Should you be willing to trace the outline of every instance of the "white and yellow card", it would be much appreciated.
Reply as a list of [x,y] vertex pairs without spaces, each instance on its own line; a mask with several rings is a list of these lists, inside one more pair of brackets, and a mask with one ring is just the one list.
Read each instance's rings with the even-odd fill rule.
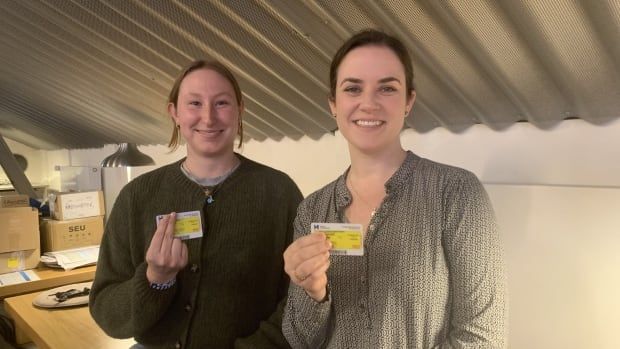
[[[176,219],[174,233],[175,237],[182,240],[198,238],[203,236],[200,211],[190,211],[186,212],[182,212],[176,213]],[[158,215],[156,218],[157,225],[167,215]]]
[[360,256],[364,255],[362,224],[336,223],[311,223],[311,233],[323,232],[332,245],[331,254],[336,255],[343,255]]

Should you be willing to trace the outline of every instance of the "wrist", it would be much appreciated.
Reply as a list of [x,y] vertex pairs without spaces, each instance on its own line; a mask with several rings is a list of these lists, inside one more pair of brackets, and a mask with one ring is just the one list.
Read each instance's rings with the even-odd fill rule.
[[151,268],[147,267],[146,273],[146,277],[149,283],[163,284],[169,282],[173,279],[176,279],[176,273],[172,274],[164,274],[158,273],[152,270]]
[[325,288],[319,291],[315,292],[310,292],[306,290],[307,295],[311,298],[316,302],[318,303],[322,303],[328,300],[329,296],[328,288],[326,286]]
[[151,289],[160,290],[166,290],[172,288],[176,283],[176,278],[174,278],[162,283],[153,282],[149,282],[149,286]]

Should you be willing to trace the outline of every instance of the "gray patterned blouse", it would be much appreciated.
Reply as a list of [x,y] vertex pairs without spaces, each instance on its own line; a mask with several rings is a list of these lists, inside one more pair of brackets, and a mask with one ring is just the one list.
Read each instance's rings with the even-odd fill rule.
[[[485,190],[475,175],[465,170],[433,162],[408,152],[405,162],[385,184],[386,195],[376,214],[371,219],[364,240],[364,256],[332,255],[328,272],[329,296],[326,302],[317,303],[308,296],[303,289],[291,283],[283,321],[283,332],[293,348],[472,348],[503,348],[507,346],[507,305],[505,272],[500,241],[492,208]],[[335,181],[306,198],[299,207],[295,224],[295,238],[308,234],[312,222],[345,222],[344,210],[352,201],[345,183],[347,171]]]

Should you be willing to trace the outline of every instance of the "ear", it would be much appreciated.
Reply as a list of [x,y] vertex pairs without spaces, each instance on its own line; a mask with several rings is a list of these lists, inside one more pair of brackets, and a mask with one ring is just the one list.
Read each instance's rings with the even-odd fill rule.
[[241,116],[241,115],[244,111],[244,104],[243,100],[241,100],[238,107],[239,107],[239,116]]
[[178,119],[175,105],[172,103],[168,103],[167,110],[169,115],[172,119],[175,124],[178,125]]
[[409,114],[410,113],[415,102],[416,97],[416,93],[415,90],[412,90],[411,94],[408,96],[406,104],[406,110]]
[[336,106],[335,101],[332,97],[328,97],[328,101],[330,110],[332,116],[336,116]]

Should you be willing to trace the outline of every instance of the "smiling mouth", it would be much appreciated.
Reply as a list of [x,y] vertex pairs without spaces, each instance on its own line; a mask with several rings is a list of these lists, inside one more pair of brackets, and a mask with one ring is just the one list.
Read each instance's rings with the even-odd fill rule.
[[354,122],[357,126],[366,127],[374,127],[383,125],[385,122],[386,121],[376,120],[355,120]]
[[212,137],[217,135],[223,132],[223,130],[196,130],[198,129],[194,130],[194,131],[200,134],[208,136],[212,136]]
[[222,132],[222,130],[201,130],[197,129],[194,131],[202,133],[213,133]]

